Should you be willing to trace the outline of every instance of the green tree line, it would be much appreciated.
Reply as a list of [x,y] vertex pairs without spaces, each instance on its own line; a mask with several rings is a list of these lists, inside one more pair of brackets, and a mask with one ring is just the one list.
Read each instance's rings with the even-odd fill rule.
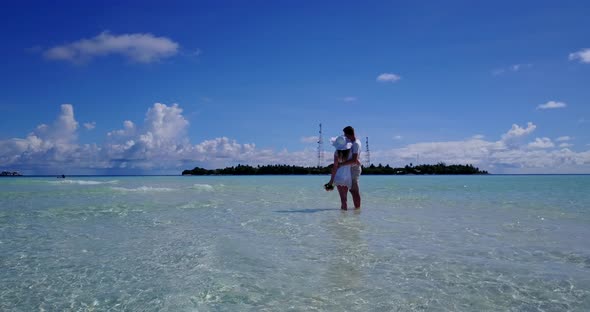
[[[321,175],[330,174],[332,169],[332,164],[325,167],[305,167],[290,165],[267,165],[254,167],[249,165],[243,165],[239,164],[236,166],[228,167],[221,169],[207,169],[196,167],[191,170],[184,170],[181,175]],[[363,175],[455,175],[478,174],[488,174],[487,170],[482,171],[470,164],[462,165],[455,164],[449,165],[442,162],[434,165],[425,164],[414,166],[410,164],[400,168],[390,167],[387,163],[384,167],[381,163],[376,166],[373,164],[367,167],[363,167],[362,172]]]

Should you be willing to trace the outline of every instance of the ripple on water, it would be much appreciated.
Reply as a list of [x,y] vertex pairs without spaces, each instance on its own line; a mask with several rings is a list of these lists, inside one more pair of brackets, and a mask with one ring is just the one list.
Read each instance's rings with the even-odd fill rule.
[[49,181],[45,181],[51,184],[58,185],[92,185],[111,184],[115,184],[119,182],[118,180],[104,181],[83,180],[73,180],[65,179],[67,180]]
[[145,186],[141,186],[139,187],[134,188],[116,187],[112,187],[111,189],[115,191],[124,192],[138,192],[142,193],[163,192],[167,192],[174,191],[174,188],[158,187]]

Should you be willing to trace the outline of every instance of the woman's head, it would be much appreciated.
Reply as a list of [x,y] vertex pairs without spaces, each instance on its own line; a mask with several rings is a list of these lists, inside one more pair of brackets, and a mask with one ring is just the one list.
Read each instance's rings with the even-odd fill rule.
[[355,135],[354,128],[352,126],[348,126],[344,128],[343,131],[345,135],[349,140],[353,140],[355,139]]
[[340,136],[335,138],[331,138],[331,142],[334,147],[335,147],[337,156],[340,162],[347,160],[350,152],[350,150],[352,147],[352,143],[348,141],[347,141],[346,137],[342,136]]

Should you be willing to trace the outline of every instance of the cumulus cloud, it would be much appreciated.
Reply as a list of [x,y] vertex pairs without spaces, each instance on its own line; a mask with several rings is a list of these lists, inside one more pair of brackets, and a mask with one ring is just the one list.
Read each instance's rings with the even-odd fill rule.
[[87,130],[91,130],[95,129],[96,125],[96,122],[88,122],[83,124],[84,126]]
[[[260,149],[253,143],[241,143],[227,137],[212,138],[193,145],[187,135],[189,123],[184,117],[182,109],[176,104],[169,105],[156,103],[147,109],[144,120],[137,123],[127,120],[122,123],[122,128],[108,132],[104,144],[78,144],[77,139],[78,123],[75,118],[73,106],[65,103],[54,122],[40,125],[23,138],[0,140],[0,161],[7,170],[11,169],[23,171],[28,174],[62,174],[61,168],[68,168],[71,173],[153,173],[158,172],[175,173],[198,166],[209,168],[219,168],[240,163],[252,165],[287,164],[306,166],[317,166],[317,151],[315,147],[309,147],[299,151]],[[473,136],[465,140],[437,142],[420,142],[389,150],[375,149],[371,152],[371,160],[375,163],[388,163],[394,166],[415,163],[418,154],[421,163],[435,163],[440,162],[466,164],[471,164],[494,173],[509,173],[590,172],[590,151],[574,152],[568,148],[570,138],[565,136],[556,138],[554,142],[561,142],[558,147],[550,138],[538,138],[533,141],[526,139],[536,130],[536,125],[530,122],[523,126],[515,124],[495,141],[484,140],[484,136]],[[317,136],[302,139],[316,142]],[[326,159],[324,165],[328,165],[331,159]]]
[[585,49],[572,53],[569,54],[569,60],[577,60],[582,63],[590,63],[590,48],[586,49]]
[[83,39],[69,43],[53,47],[45,51],[44,55],[47,59],[54,60],[68,61],[74,63],[82,63],[90,61],[96,57],[112,55],[121,55],[134,62],[141,63],[149,63],[173,56],[178,53],[179,44],[166,37],[157,37],[149,33],[141,33],[114,35],[106,31],[90,39]]
[[513,124],[510,130],[505,134],[501,137],[505,140],[510,138],[519,137],[527,135],[531,133],[536,129],[536,124],[535,126],[532,122],[528,122],[526,128],[521,127],[517,124]]
[[81,170],[94,170],[94,172],[127,172],[132,169],[141,172],[155,170],[171,170],[176,173],[181,169],[191,168],[197,163],[207,164],[222,160],[221,164],[232,164],[237,161],[251,161],[258,158],[255,144],[241,144],[226,137],[211,139],[195,145],[190,144],[187,134],[188,122],[182,114],[182,109],[176,104],[170,105],[156,103],[146,111],[144,122],[138,125],[128,120],[123,123],[123,128],[108,132],[104,145],[88,144],[77,144],[77,135],[78,123],[75,119],[72,105],[66,104],[62,105],[60,114],[54,123],[38,125],[25,139],[18,138],[0,141],[0,161],[3,165],[40,174],[54,174],[55,169],[65,167]]
[[53,144],[68,144],[74,141],[77,137],[78,122],[75,120],[73,106],[70,104],[63,104],[61,107],[61,113],[52,125],[40,124],[31,134],[47,142],[51,142]]
[[255,144],[240,144],[226,137],[222,137],[209,140],[207,140],[195,146],[195,151],[201,156],[200,160],[203,161],[218,158],[224,158],[231,159],[234,161],[239,161],[250,162],[249,160],[255,151]]
[[551,148],[555,146],[555,145],[549,138],[543,137],[545,138],[536,138],[535,141],[528,144],[528,147],[533,148],[542,148],[540,149]]
[[507,145],[506,140],[525,137],[532,133],[536,127],[530,122],[526,128],[514,124],[498,141],[489,141],[474,137],[462,141],[428,142],[410,144],[404,147],[388,150],[376,150],[371,153],[371,158],[374,163],[388,163],[398,166],[416,162],[418,155],[420,163],[434,163],[443,162],[451,164],[471,164],[494,173],[557,173],[590,172],[590,151],[580,152],[575,152],[564,146],[556,148],[549,138],[539,138],[528,144],[521,144]]
[[497,143],[513,148],[518,147],[523,141],[525,137],[534,131],[537,127],[532,122],[528,122],[526,128],[521,127],[517,124],[513,124],[510,130],[501,136],[501,140]]
[[401,78],[399,75],[391,73],[382,73],[375,79],[379,82],[381,82],[386,83],[386,82],[390,83],[394,83],[400,80]]
[[0,154],[0,163],[6,165],[10,165],[14,163],[25,164],[32,164],[36,165],[43,164],[61,163],[71,161],[72,157],[76,155],[75,151],[79,147],[76,143],[77,137],[78,122],[75,120],[73,106],[69,104],[63,104],[59,115],[55,121],[51,124],[42,124],[37,127],[23,139],[15,138],[0,142],[1,151]]
[[567,105],[567,104],[563,102],[553,101],[546,102],[548,103],[538,105],[537,108],[538,109],[544,110],[549,109],[565,108]]
[[161,161],[166,158],[173,159],[184,157],[190,152],[192,148],[186,135],[186,131],[189,124],[182,114],[182,110],[176,103],[171,106],[160,103],[155,103],[152,107],[148,109],[143,125],[137,127],[132,121],[125,121],[123,129],[116,130],[112,131],[107,134],[108,139],[104,149],[109,158],[116,159],[136,160],[149,159],[156,161]]
[[479,160],[486,157],[490,152],[496,148],[495,144],[476,139],[471,139],[464,141],[428,142],[410,144],[404,147],[385,152],[373,151],[371,155],[374,160],[387,158],[394,159],[400,163],[400,165],[411,163],[416,163],[417,154],[422,163],[435,163],[440,162],[459,163],[463,164],[468,163],[479,163]]
[[107,133],[107,136],[110,137],[114,138],[119,137],[129,137],[134,135],[136,129],[135,124],[131,121],[127,120],[123,122],[124,129],[119,130],[115,130]]

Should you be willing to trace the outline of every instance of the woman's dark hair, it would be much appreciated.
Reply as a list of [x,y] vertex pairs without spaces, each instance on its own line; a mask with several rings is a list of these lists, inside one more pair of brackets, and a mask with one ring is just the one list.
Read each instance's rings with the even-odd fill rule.
[[350,152],[350,149],[345,149],[347,150],[337,150],[337,154],[339,159],[344,161],[347,160]]
[[354,129],[352,126],[348,126],[343,129],[343,132],[347,135],[355,136]]

